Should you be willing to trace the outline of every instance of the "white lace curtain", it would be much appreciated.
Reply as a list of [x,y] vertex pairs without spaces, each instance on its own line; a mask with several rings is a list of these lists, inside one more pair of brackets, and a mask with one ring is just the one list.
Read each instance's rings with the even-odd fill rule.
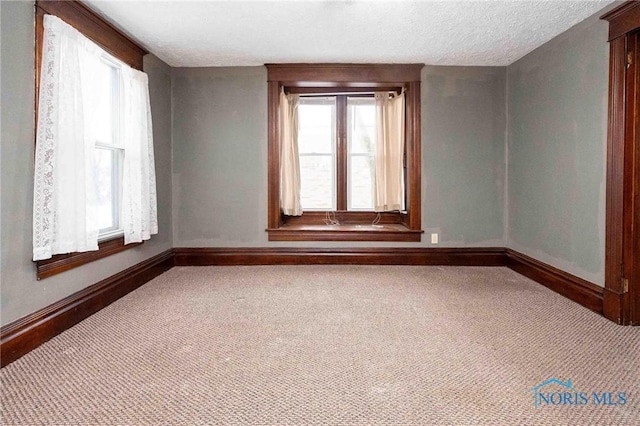
[[[97,196],[93,162],[95,145],[94,126],[90,125],[94,120],[97,70],[103,57],[109,57],[114,61],[119,62],[76,30],[55,16],[45,15],[36,143],[34,183],[33,229],[33,260],[49,259],[54,254],[98,250]],[[124,165],[121,210],[121,223],[125,232],[125,243],[142,241],[157,232],[157,214],[151,119],[146,74],[122,64],[120,70],[123,116],[122,144],[124,149]]]
[[298,107],[299,95],[287,95],[281,90],[279,102],[279,121],[280,143],[280,206],[283,213],[290,216],[298,216],[302,215],[301,201],[301,189],[300,166],[298,146]]
[[377,126],[376,137],[375,172],[374,210],[378,212],[403,210],[404,206],[404,172],[403,168],[405,136],[405,93],[392,97],[386,92],[375,92],[376,110],[376,122]]
[[125,117],[124,124],[124,162],[121,221],[124,232],[124,240],[125,244],[147,240],[154,234],[158,233],[156,186],[151,114],[147,74],[129,67],[122,69],[124,88],[123,92]]

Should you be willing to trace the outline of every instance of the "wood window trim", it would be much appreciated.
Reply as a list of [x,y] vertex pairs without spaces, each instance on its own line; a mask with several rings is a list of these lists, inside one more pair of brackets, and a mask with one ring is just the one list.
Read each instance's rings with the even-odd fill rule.
[[639,243],[640,209],[636,200],[640,179],[640,155],[633,154],[639,152],[637,135],[640,125],[637,121],[638,113],[638,92],[640,88],[639,47],[637,46],[640,27],[640,2],[629,1],[600,17],[609,22],[609,94],[607,148],[605,262],[605,286],[603,294],[603,312],[605,317],[619,324],[640,324],[640,248]]
[[37,278],[42,279],[77,267],[142,244],[140,243],[124,244],[124,238],[123,236],[103,241],[98,244],[99,249],[95,251],[80,252],[74,253],[54,255],[51,259],[41,260],[36,262]]
[[601,16],[600,18],[609,22],[609,32],[608,41],[611,41],[619,37],[623,37],[639,28],[640,18],[640,3],[636,1],[627,1],[627,2]]
[[[77,1],[42,1],[38,0],[35,4],[35,52],[34,56],[35,64],[35,123],[37,127],[37,113],[43,36],[44,28],[43,23],[45,14],[55,15],[79,31],[114,56],[133,68],[143,70],[143,58],[148,52],[82,3]],[[35,262],[37,279],[42,279],[137,246],[143,243],[124,244],[124,237],[118,237],[98,243],[99,249],[95,251],[55,255],[48,259]]]
[[[420,75],[423,64],[267,64],[268,76],[268,235],[270,241],[402,241],[419,242],[421,238],[421,186]],[[342,224],[331,226],[323,224],[324,212],[308,212],[299,217],[282,216],[280,209],[280,178],[279,174],[280,164],[278,117],[279,94],[282,87],[290,88],[297,93],[309,93],[324,89],[330,92],[332,88],[347,92],[366,89],[392,90],[405,89],[406,102],[405,141],[407,154],[406,213],[384,213],[380,224],[372,225],[373,212],[346,212],[346,206],[339,205],[336,214]],[[346,178],[338,179],[338,184],[346,185]],[[337,178],[346,174],[342,171]]]
[[77,1],[49,1],[37,0],[35,4],[36,10],[36,19],[38,28],[36,36],[41,54],[42,27],[43,15],[48,14],[56,16],[69,24],[114,56],[136,69],[143,70],[143,56],[148,52],[134,41],[81,2]]

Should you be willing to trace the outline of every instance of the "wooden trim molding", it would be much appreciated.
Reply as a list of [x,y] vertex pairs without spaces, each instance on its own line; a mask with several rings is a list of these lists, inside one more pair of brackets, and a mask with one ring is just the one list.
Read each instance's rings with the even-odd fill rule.
[[143,65],[143,56],[149,52],[85,5],[78,1],[52,1],[36,0],[36,10],[40,9],[38,18],[41,22],[43,14],[55,15],[69,24],[110,53],[132,67],[142,71]]
[[321,225],[317,226],[293,226],[285,225],[276,229],[268,229],[270,241],[387,241],[420,242],[423,231],[419,230],[415,231],[407,228],[403,225],[395,225],[386,224],[382,225],[348,225],[326,226]]
[[634,210],[640,202],[634,200],[635,175],[640,174],[640,159],[633,158],[637,149],[637,135],[640,125],[637,120],[638,98],[640,71],[637,64],[640,59],[637,31],[640,27],[640,2],[630,1],[602,16],[609,24],[610,53],[609,58],[609,92],[607,150],[605,257],[605,287],[603,305],[603,310],[605,317],[619,324],[640,323],[640,314],[637,309],[633,309],[633,303],[640,307],[640,302],[632,300],[631,295],[637,298],[640,293],[640,249],[633,247],[638,244],[640,219],[634,225]]
[[124,243],[124,237],[117,238],[105,241],[99,243],[97,251],[93,251],[56,255],[49,259],[36,261],[37,279],[43,279],[48,277],[71,269],[94,261],[142,244],[143,243],[133,243],[126,245]]
[[[637,107],[635,116],[636,129],[634,144],[634,152],[635,150],[633,173],[632,207],[630,211],[633,231],[630,247],[631,257],[630,262],[629,275],[624,278],[628,278],[628,286],[623,281],[623,290],[626,286],[628,289],[627,297],[629,298],[629,316],[631,325],[640,325],[640,141],[638,136],[640,133],[640,115],[637,111],[640,111],[640,93],[636,92],[635,101]],[[635,32],[636,44],[636,64],[640,61],[640,33]],[[640,68],[636,65],[636,88],[640,87]]]
[[608,40],[611,41],[633,31],[639,27],[638,22],[640,22],[640,2],[636,1],[627,1],[627,2],[607,13],[602,15],[600,19],[607,20],[609,23],[609,36]]
[[486,266],[506,266],[599,314],[603,314],[603,288],[594,284],[513,250],[499,247],[481,248],[317,248],[313,249],[301,248],[174,248],[174,262],[176,266],[219,266],[242,265],[303,265],[326,264],[377,265],[411,265]]
[[5,326],[0,329],[0,358],[2,367],[9,364],[53,337],[175,266],[286,265],[314,265],[331,264],[354,265],[410,265],[421,266],[436,265],[459,266],[506,266],[599,314],[603,314],[603,300],[608,290],[513,250],[500,247],[456,248],[229,248],[192,248],[182,247],[166,251],[72,295],[60,301]]
[[246,265],[302,265],[325,264],[387,265],[443,265],[466,266],[505,266],[504,248],[174,248],[174,261],[176,266]]
[[9,364],[53,337],[76,324],[159,275],[171,268],[173,264],[173,253],[171,249],[166,251],[69,296],[49,306],[5,326],[0,329],[0,355],[1,367]]
[[322,64],[294,63],[292,64],[266,64],[269,82],[278,82],[286,86],[311,87],[317,86],[322,87],[333,87],[342,85],[356,87],[369,85],[372,83],[393,86],[403,85],[407,82],[421,82],[421,70],[425,64],[336,64],[326,63]]
[[421,84],[418,78],[418,81],[409,82],[406,88],[406,139],[405,143],[406,147],[407,176],[405,178],[406,184],[407,204],[406,226],[412,230],[421,230],[421,172],[422,168],[421,163]]
[[[363,224],[371,225],[374,220],[378,219],[378,224],[398,224],[402,223],[398,216],[397,212],[381,212],[377,218],[378,213],[367,211],[338,211],[333,212],[333,217],[342,224],[352,225]],[[287,222],[288,225],[313,225],[322,222],[326,217],[326,212],[315,211],[306,212],[301,216],[288,217]]]
[[603,296],[604,288],[532,258],[516,251],[510,249],[506,249],[505,256],[506,266],[515,271],[531,279],[589,309],[599,314],[603,314]]
[[608,290],[605,294],[605,316],[619,323],[623,321],[623,310],[619,294],[621,289],[623,256],[624,250],[623,244],[624,230],[624,200],[625,116],[625,105],[626,89],[625,85],[626,65],[626,42],[624,38],[618,38],[610,42],[609,93],[609,101],[607,145],[606,223],[605,246],[605,283]]
[[280,161],[280,150],[279,141],[280,135],[278,123],[278,112],[280,84],[276,81],[268,83],[268,196],[268,228],[273,229],[279,228],[282,224],[282,219],[280,207],[280,171],[279,167]]

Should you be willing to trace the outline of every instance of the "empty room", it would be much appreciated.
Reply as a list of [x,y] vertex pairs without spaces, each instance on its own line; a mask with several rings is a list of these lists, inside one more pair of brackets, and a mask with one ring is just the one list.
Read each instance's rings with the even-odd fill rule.
[[640,425],[640,40],[640,1],[375,1],[371,0],[235,1],[54,1],[0,0],[0,326],[0,425]]

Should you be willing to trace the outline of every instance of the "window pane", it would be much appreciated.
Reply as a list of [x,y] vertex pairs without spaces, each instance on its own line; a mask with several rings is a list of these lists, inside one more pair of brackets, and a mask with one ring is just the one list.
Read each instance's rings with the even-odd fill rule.
[[298,107],[298,141],[300,154],[311,153],[318,153],[329,154],[334,152],[335,140],[335,97],[331,98],[321,98],[317,99],[305,98],[301,98]]
[[374,210],[373,197],[375,174],[375,166],[374,161],[376,138],[376,123],[375,100],[371,98],[347,98],[348,115],[347,120],[349,148],[348,181],[348,195],[347,206],[348,210]]
[[349,174],[348,201],[348,210],[374,210],[373,195],[375,169],[373,156],[365,155],[351,155],[348,166]]
[[100,66],[96,67],[94,77],[96,82],[95,89],[96,91],[94,101],[92,127],[96,141],[110,144],[114,143],[116,119],[115,109],[117,101],[117,94],[118,90],[117,77],[118,70],[113,66],[105,62],[100,62]]
[[298,109],[298,135],[301,175],[301,202],[303,210],[335,210],[335,170],[336,98],[331,96],[326,98],[300,98]]
[[301,204],[303,210],[321,209],[322,210],[335,210],[335,186],[334,157],[331,155],[300,155],[301,183]]
[[348,98],[347,102],[348,108],[348,127],[349,149],[350,153],[360,153],[373,154],[375,150],[376,134],[376,121],[375,100],[372,98]]
[[93,177],[96,187],[96,200],[98,216],[98,224],[100,233],[115,230],[119,228],[120,188],[121,184],[122,150],[109,148],[96,148],[94,151],[94,162]]

